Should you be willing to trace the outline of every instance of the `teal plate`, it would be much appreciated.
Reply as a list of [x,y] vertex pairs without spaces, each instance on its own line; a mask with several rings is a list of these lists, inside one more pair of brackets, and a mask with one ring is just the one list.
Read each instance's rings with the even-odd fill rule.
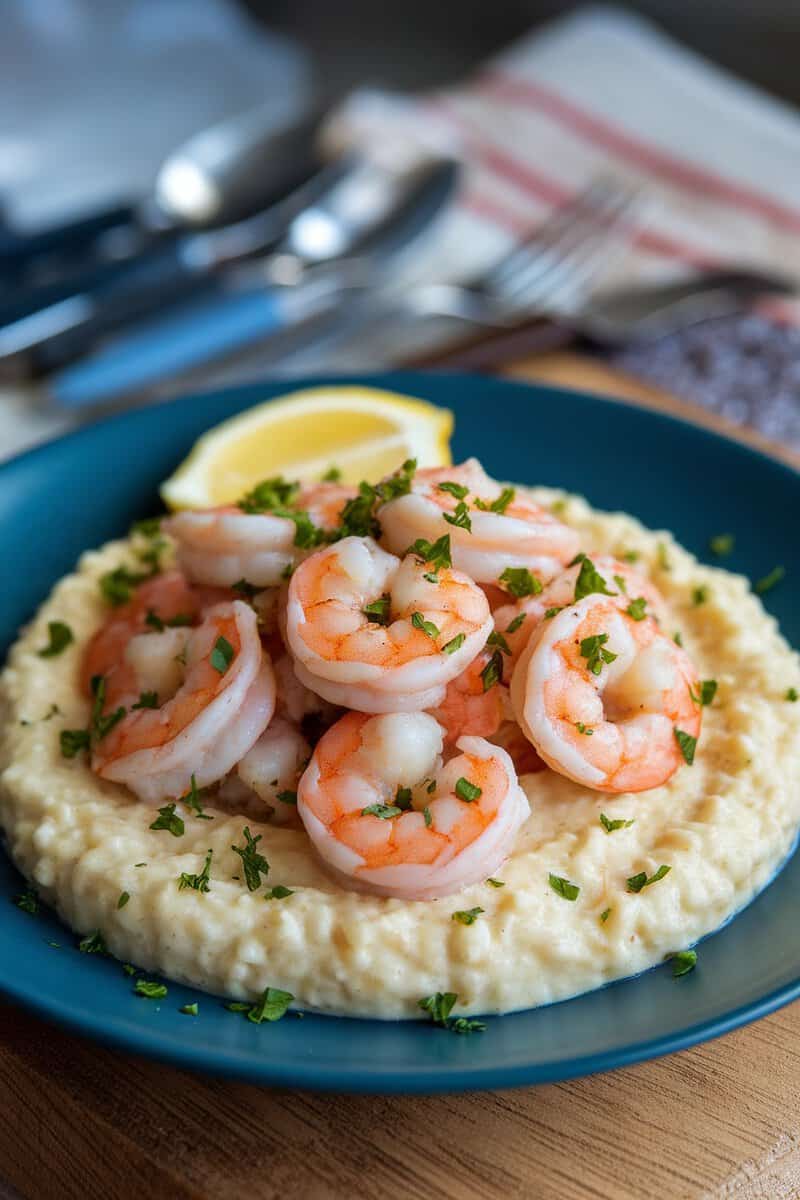
[[[165,1001],[138,999],[116,961],[77,953],[74,936],[48,914],[34,918],[9,903],[22,881],[7,861],[0,858],[0,894],[7,896],[0,926],[0,988],[9,997],[81,1033],[177,1064],[261,1083],[346,1091],[419,1093],[540,1083],[605,1070],[690,1046],[761,1016],[800,995],[800,923],[797,919],[800,855],[796,855],[767,890],[728,926],[702,943],[697,970],[675,982],[668,966],[554,1006],[488,1020],[485,1033],[461,1037],[423,1022],[385,1023],[309,1015],[257,1026],[226,1010],[218,999],[171,983]],[[736,533],[736,549],[726,565],[757,579],[782,562],[788,578],[764,598],[793,645],[800,645],[800,608],[796,601],[800,476],[776,461],[685,422],[583,394],[469,376],[398,374],[364,378],[358,382],[417,395],[456,411],[455,458],[477,453],[491,475],[576,490],[600,508],[627,510],[653,528],[670,528],[687,548],[706,558],[709,536],[726,530]],[[197,436],[225,417],[288,389],[284,381],[203,395],[122,415],[37,449],[0,467],[0,555],[5,583],[0,592],[0,643],[6,648],[58,578],[70,570],[81,552],[125,531],[131,520],[156,511],[158,483],[179,463]],[[183,1016],[178,1008],[197,1000],[199,1017]]]

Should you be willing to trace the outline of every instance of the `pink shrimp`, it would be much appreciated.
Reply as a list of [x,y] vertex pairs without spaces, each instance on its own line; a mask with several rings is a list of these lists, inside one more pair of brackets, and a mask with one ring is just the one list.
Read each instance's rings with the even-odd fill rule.
[[386,502],[378,511],[383,543],[394,553],[401,553],[419,538],[432,542],[446,534],[450,536],[453,564],[479,583],[496,583],[506,568],[527,567],[537,578],[548,580],[573,558],[579,548],[579,534],[553,517],[551,512],[512,488],[505,488],[487,475],[476,458],[457,466],[429,468],[416,471],[409,493]]
[[441,766],[442,732],[434,718],[427,713],[397,713],[375,716],[351,712],[338,721],[319,742],[298,787],[298,812],[318,854],[337,877],[353,888],[406,899],[432,899],[466,887],[492,875],[512,850],[517,833],[529,814],[529,805],[507,753],[478,737],[463,737],[456,744],[460,753]]
[[661,632],[653,618],[630,616],[615,599],[594,593],[540,623],[518,664],[511,681],[511,700],[519,724],[545,762],[555,770],[585,786],[604,792],[642,791],[662,785],[684,761],[691,761],[702,721],[697,674],[686,652]]
[[491,673],[497,660],[490,647],[485,648],[463,672],[448,684],[442,702],[430,711],[444,729],[446,742],[455,742],[460,736],[469,735],[490,738],[496,733],[508,712],[507,690],[497,678],[493,678]]
[[432,707],[442,701],[446,685],[476,657],[492,628],[487,600],[477,585],[459,571],[422,560],[412,553],[402,560],[383,551],[371,538],[348,537],[312,555],[297,567],[289,584],[284,633],[299,681],[330,702],[368,712],[407,711]]
[[[261,649],[255,612],[240,600],[210,608],[199,627],[182,631],[185,635],[181,680],[173,696],[158,699],[158,707],[120,707],[116,711],[122,714],[103,736],[97,736],[93,746],[92,767],[103,778],[125,784],[142,800],[153,801],[187,792],[193,778],[201,788],[221,779],[240,761],[267,726],[275,708],[275,682],[270,662]],[[113,717],[106,704],[104,718]]]

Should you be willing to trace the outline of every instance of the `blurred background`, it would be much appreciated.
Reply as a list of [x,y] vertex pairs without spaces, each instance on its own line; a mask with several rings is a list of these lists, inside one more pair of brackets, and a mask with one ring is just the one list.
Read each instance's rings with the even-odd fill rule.
[[775,441],[800,447],[800,96],[800,8],[789,0],[641,0],[603,7],[538,0],[408,0],[401,6],[319,0],[4,0],[0,62],[0,456],[104,412],[184,392],[277,375],[343,374],[403,366],[503,370],[524,358],[569,348],[753,427]]

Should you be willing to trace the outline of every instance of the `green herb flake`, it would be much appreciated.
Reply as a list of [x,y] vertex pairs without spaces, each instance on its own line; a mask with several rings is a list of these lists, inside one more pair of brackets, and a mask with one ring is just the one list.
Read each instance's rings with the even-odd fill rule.
[[390,620],[390,597],[387,593],[379,598],[367,604],[362,610],[363,614],[368,617],[369,621],[372,623],[384,626],[388,625]]
[[117,910],[121,910],[127,905],[130,900],[130,893],[124,890],[120,895],[117,902]]
[[204,812],[203,806],[199,796],[206,790],[198,788],[195,774],[193,773],[190,780],[190,788],[188,792],[180,797],[180,802],[190,809],[197,819],[212,820],[213,816]]
[[276,885],[265,892],[265,900],[282,900],[294,894],[294,890],[282,885]]
[[432,815],[429,807],[425,806],[422,810],[426,828],[430,828],[432,824]]
[[295,996],[291,993],[277,988],[267,987],[257,1003],[249,1008],[246,1015],[249,1021],[259,1025],[265,1021],[273,1022],[283,1018]]
[[669,557],[666,543],[660,540],[657,544],[656,557],[657,555],[657,564],[660,569],[664,571],[669,571],[673,568]]
[[458,500],[464,500],[467,496],[469,490],[467,486],[451,481],[445,481],[437,485],[437,490],[450,494]]
[[457,797],[463,801],[469,803],[476,801],[482,796],[482,789],[464,777],[460,777],[457,781],[454,790]]
[[477,906],[467,910],[462,910],[454,911],[451,915],[451,919],[466,926],[474,924],[480,914],[486,911],[482,908]]
[[272,512],[276,509],[283,509],[294,501],[300,488],[299,481],[288,481],[282,476],[274,476],[260,482],[236,503],[243,512],[254,514],[268,512]]
[[126,714],[125,708],[121,706],[107,714],[103,714],[106,692],[106,682],[104,676],[93,676],[91,682],[91,687],[94,697],[90,723],[90,733],[98,740],[102,740],[111,730]]
[[621,829],[625,829],[630,827],[635,823],[635,819],[610,819],[606,814],[601,812],[599,818],[600,822],[605,830],[608,834]]
[[505,886],[505,881],[490,877],[486,880],[486,884],[496,889],[501,888]]
[[31,886],[26,886],[22,892],[13,898],[13,903],[24,912],[34,916],[39,914],[41,907],[38,892]]
[[140,980],[135,981],[134,990],[135,994],[144,998],[156,1000],[165,998],[168,994],[168,989],[165,984],[150,980]]
[[212,650],[209,661],[213,669],[217,671],[220,675],[224,675],[228,669],[234,657],[235,652],[229,641],[223,636],[219,636],[216,641]]
[[528,568],[522,567],[507,567],[500,576],[498,582],[503,585],[508,592],[517,598],[521,598],[531,595],[537,595],[543,590],[542,585],[538,579],[534,577]]
[[297,805],[297,792],[290,790],[283,790],[276,793],[276,798],[279,802],[290,805],[295,806]]
[[627,596],[627,586],[624,577],[618,574],[614,574],[613,579],[620,593]]
[[360,811],[362,816],[373,816],[382,820],[391,819],[402,814],[403,810],[395,805],[388,805],[379,803],[375,803],[364,808]]
[[127,566],[120,566],[100,576],[99,584],[101,594],[106,601],[114,607],[120,606],[130,600],[134,588],[146,578],[146,574],[133,572]]
[[698,955],[694,949],[677,952],[671,956],[673,978],[679,978],[691,972],[696,967]]
[[417,1002],[419,1008],[428,1013],[434,1024],[447,1027],[449,1016],[458,998],[457,994],[438,992]]
[[412,806],[412,792],[411,788],[398,786],[395,797],[394,805],[404,811],[410,810]]
[[640,552],[633,550],[623,551],[621,556],[624,561],[631,564],[635,563],[641,558]]
[[176,806],[175,802],[171,802],[158,810],[158,816],[149,827],[152,830],[165,830],[171,833],[175,837],[179,837],[183,835],[185,831],[185,825],[183,819],[175,813]]
[[70,759],[76,757],[81,751],[89,749],[90,743],[90,735],[88,730],[62,730],[60,733],[60,744],[61,754],[66,758]]
[[527,612],[521,612],[515,617],[514,617],[505,630],[506,634],[512,634],[518,631],[527,618]]
[[132,711],[144,709],[157,709],[159,706],[157,693],[152,691],[145,691],[140,694],[139,700],[132,706]]
[[411,484],[417,468],[417,459],[407,459],[396,471],[378,484],[375,489],[376,495],[381,502],[385,503],[409,493],[411,489]]
[[612,908],[608,907],[601,913],[599,919],[601,924],[605,924],[609,917],[612,911]]
[[249,891],[255,891],[261,886],[261,874],[266,879],[270,869],[268,861],[257,849],[259,843],[262,839],[262,835],[252,836],[249,827],[244,827],[243,834],[245,841],[245,846],[231,846],[231,848],[241,859],[243,866],[245,881]]
[[340,526],[337,532],[337,537],[358,536],[369,536],[376,537],[380,535],[380,526],[374,514],[374,509],[377,499],[377,494],[375,489],[365,481],[361,481],[358,487],[358,494],[346,502],[342,509],[340,516]]
[[452,565],[450,535],[446,534],[432,543],[423,539],[418,539],[406,550],[406,555],[412,554],[422,562],[431,565],[437,573],[441,569],[449,569]]
[[695,694],[690,685],[689,690],[690,697],[693,701],[701,706],[709,706],[713,701],[717,691],[718,685],[716,680],[711,679],[700,681],[698,694]]
[[579,572],[575,583],[574,602],[578,602],[590,594],[598,594],[610,596],[616,594],[609,590],[603,577],[597,570],[593,563],[588,557],[584,556],[582,560]]
[[554,606],[547,609],[544,614],[544,618],[549,620],[555,617],[562,610],[563,606]]
[[640,597],[632,599],[624,611],[634,620],[638,622],[643,620],[647,615],[646,610],[647,602],[645,597]]
[[645,871],[640,872],[633,876],[628,878],[626,882],[627,890],[633,893],[639,893],[645,888],[661,880],[668,874],[671,869],[668,865],[662,864],[653,875],[648,877]]
[[692,604],[696,607],[706,603],[709,597],[709,589],[705,584],[694,588],[692,592]]
[[244,597],[250,599],[265,589],[248,582],[245,578],[241,578],[232,585],[232,590]]
[[587,660],[587,668],[594,676],[599,676],[604,664],[609,664],[616,660],[617,655],[605,648],[610,636],[604,632],[603,634],[592,635],[581,640],[579,647],[580,655]]
[[683,642],[682,635],[680,631],[676,631],[673,636],[673,642],[681,648],[683,648]]
[[339,483],[342,479],[342,470],[333,463],[321,477],[321,482]]
[[96,930],[82,938],[78,944],[78,950],[82,953],[89,954],[108,955],[108,951],[102,935],[100,931]]
[[492,655],[485,667],[481,670],[480,675],[484,692],[488,692],[491,688],[497,684],[502,683],[503,677],[503,657],[501,651],[497,650]]
[[190,889],[195,890],[201,893],[208,893],[210,890],[210,869],[213,856],[213,849],[208,849],[202,872],[194,874],[182,872],[178,881],[178,890]]
[[133,976],[136,972],[137,968],[130,963],[122,964],[122,970],[125,975],[129,977]]
[[797,702],[800,697],[800,693],[798,691],[795,687],[789,687],[785,694],[785,699],[790,702]]
[[429,638],[435,641],[440,635],[440,631],[434,623],[426,619],[421,612],[417,611],[412,614],[411,623],[413,627],[423,632]]
[[74,636],[70,627],[61,621],[53,621],[48,623],[49,643],[37,652],[38,656],[45,658],[54,657],[62,653],[67,646],[74,642]]
[[458,528],[462,528],[466,531],[471,533],[472,529],[471,520],[467,504],[463,500],[458,502],[453,513],[442,512],[442,517],[449,524]]
[[465,1035],[477,1032],[484,1032],[487,1028],[486,1023],[476,1019],[469,1019],[462,1016],[451,1021],[449,1025],[450,1030],[460,1035]]
[[709,547],[712,553],[717,557],[727,557],[732,553],[735,543],[735,536],[729,532],[712,536],[709,541]]
[[487,637],[486,647],[497,646],[500,651],[507,655],[511,655],[511,649],[504,635],[496,630]]
[[578,898],[580,891],[580,887],[563,877],[555,875],[551,872],[548,877],[550,886],[553,891],[563,899],[574,902]]
[[587,736],[593,736],[594,730],[582,722],[579,721],[574,723],[579,734]]
[[464,643],[466,639],[466,634],[462,632],[456,635],[441,647],[442,652],[449,655],[455,653]]
[[674,735],[686,763],[691,766],[694,760],[697,743],[697,738],[675,727],[674,730]]
[[756,581],[754,588],[757,594],[762,595],[769,591],[782,581],[786,574],[786,569],[781,565],[777,565],[766,575]]
[[181,1014],[196,1017],[199,1013],[199,1004],[196,1002],[179,1007],[179,1011]]

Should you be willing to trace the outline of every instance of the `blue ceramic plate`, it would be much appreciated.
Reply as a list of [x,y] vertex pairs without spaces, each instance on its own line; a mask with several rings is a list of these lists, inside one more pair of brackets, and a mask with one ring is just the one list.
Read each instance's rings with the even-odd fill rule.
[[[118,962],[76,953],[74,936],[49,916],[34,918],[5,901],[0,922],[0,987],[8,996],[83,1033],[178,1064],[264,1083],[368,1092],[428,1092],[537,1083],[612,1068],[691,1045],[759,1017],[800,995],[800,924],[797,919],[800,854],[754,904],[702,946],[697,970],[676,982],[667,967],[556,1006],[489,1020],[485,1034],[461,1037],[424,1023],[382,1023],[307,1015],[260,1027],[226,1011],[218,999],[170,984],[168,999],[157,1003],[135,997]],[[789,578],[765,598],[792,642],[800,645],[800,608],[796,602],[800,476],[774,461],[687,423],[582,394],[472,377],[399,374],[358,380],[440,402],[456,412],[455,457],[478,453],[490,473],[501,477],[557,485],[582,493],[597,507],[628,510],[653,528],[668,527],[690,549],[705,558],[710,535],[735,531],[737,549],[726,565],[757,578],[782,562]],[[157,510],[157,489],[200,433],[231,414],[287,389],[284,381],[196,397],[124,415],[33,451],[0,468],[0,556],[5,584],[0,591],[0,648],[1,654],[56,580],[71,569],[80,552],[125,531],[131,520]],[[0,857],[0,893],[10,899],[21,884],[17,873]],[[201,1009],[197,1019],[179,1014],[178,1007],[197,999]]]

